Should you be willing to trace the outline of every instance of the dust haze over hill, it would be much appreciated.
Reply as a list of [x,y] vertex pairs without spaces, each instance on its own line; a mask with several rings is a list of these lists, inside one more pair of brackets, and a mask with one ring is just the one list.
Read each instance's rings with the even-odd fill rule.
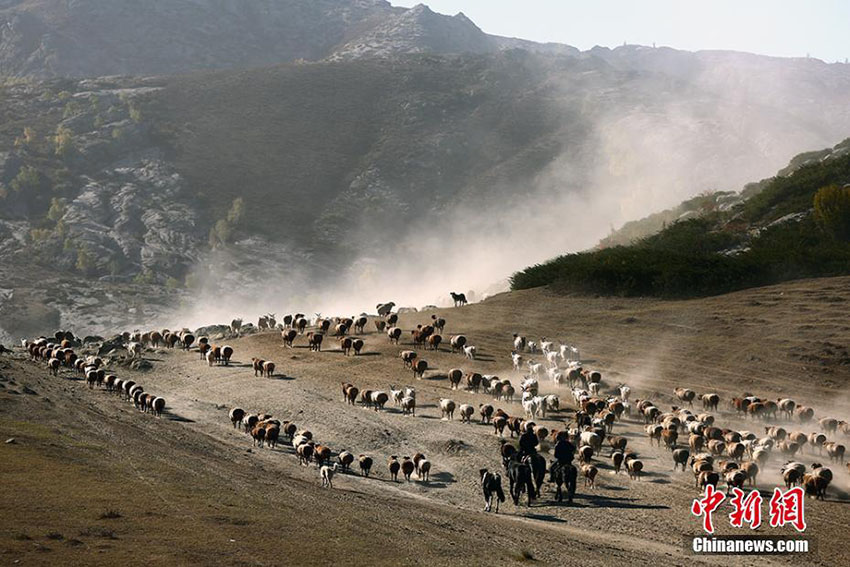
[[[30,1],[7,3],[0,13],[12,25],[0,49],[3,73],[22,78],[7,82],[1,104],[6,121],[0,132],[1,253],[9,270],[27,274],[34,258],[39,268],[73,283],[58,295],[56,281],[28,276],[0,306],[0,312],[17,310],[23,300],[44,302],[62,321],[83,318],[89,330],[173,320],[176,307],[200,323],[273,311],[358,312],[390,299],[402,305],[445,304],[449,291],[475,291],[477,296],[503,289],[511,272],[563,253],[593,246],[614,227],[710,189],[736,189],[771,174],[800,151],[834,145],[850,133],[850,66],[805,59],[782,59],[727,52],[689,52],[633,46],[585,51],[488,36],[464,16],[440,16],[421,6],[407,11],[381,2],[267,2],[272,17],[264,19],[226,3],[226,10],[189,10],[181,1],[141,14],[134,3],[76,2],[61,10],[54,3]],[[121,40],[107,25],[111,18],[159,26],[185,43],[144,44],[152,39],[130,33],[116,58],[59,55],[90,54],[97,37],[108,43]],[[245,202],[241,221],[223,227],[214,250],[209,239],[238,197]],[[140,303],[129,311],[110,288],[134,282]],[[66,74],[86,78],[115,72],[170,74],[166,76],[29,80]],[[273,39],[285,20],[311,35]],[[73,150],[58,156],[55,132],[62,132]],[[221,34],[227,58],[207,44]],[[37,141],[20,143],[30,126]],[[87,11],[99,16],[82,27]]]

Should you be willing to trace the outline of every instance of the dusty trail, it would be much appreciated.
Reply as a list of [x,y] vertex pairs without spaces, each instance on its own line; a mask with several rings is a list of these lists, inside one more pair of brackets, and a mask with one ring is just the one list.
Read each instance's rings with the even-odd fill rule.
[[[669,451],[647,444],[641,421],[626,420],[614,428],[645,461],[647,475],[639,482],[611,473],[607,448],[594,460],[600,471],[595,492],[584,489],[580,480],[575,507],[558,505],[547,482],[541,499],[530,508],[504,503],[501,515],[482,514],[477,480],[479,468],[499,469],[498,440],[491,426],[442,421],[437,403],[441,396],[470,404],[491,403],[513,415],[522,414],[520,403],[494,402],[489,395],[450,390],[444,373],[453,366],[511,379],[516,387],[522,376],[510,369],[511,335],[515,332],[577,343],[588,366],[603,371],[605,393],[623,381],[631,386],[633,398],[651,396],[664,410],[675,404],[672,388],[685,385],[700,392],[717,391],[724,397],[717,420],[724,426],[758,431],[765,424],[742,421],[728,411],[725,400],[744,391],[763,396],[792,395],[824,416],[850,417],[850,361],[846,353],[850,314],[850,278],[837,278],[793,283],[714,298],[685,302],[565,297],[538,290],[501,295],[474,306],[439,311],[448,321],[445,334],[465,333],[482,355],[472,362],[457,354],[417,350],[432,368],[418,381],[396,356],[410,344],[407,331],[399,346],[389,344],[384,335],[367,331],[365,356],[344,357],[329,338],[322,353],[308,352],[301,337],[293,350],[284,348],[276,332],[225,341],[235,347],[235,362],[229,367],[209,367],[193,352],[150,352],[155,370],[131,377],[168,400],[169,417],[160,421],[137,413],[127,403],[100,391],[89,391],[81,382],[50,379],[37,366],[15,361],[3,374],[30,383],[52,401],[42,408],[40,396],[13,396],[0,390],[1,407],[17,420],[46,419],[98,448],[83,463],[116,468],[132,476],[170,518],[196,525],[200,507],[221,518],[220,500],[255,512],[244,527],[259,541],[268,526],[295,523],[301,528],[277,535],[279,544],[294,545],[299,538],[331,544],[320,553],[306,558],[272,555],[267,545],[255,542],[239,556],[254,564],[322,563],[334,549],[375,562],[425,563],[433,559],[466,557],[469,563],[519,560],[523,548],[546,563],[628,562],[632,564],[718,563],[686,554],[682,537],[699,534],[699,522],[687,512],[695,493],[692,473],[673,472]],[[270,413],[312,430],[321,444],[374,456],[373,478],[339,475],[333,492],[320,489],[316,468],[299,466],[291,448],[283,441],[277,449],[251,448],[251,438],[232,428],[226,413],[233,406]],[[850,516],[848,471],[835,463],[836,478],[826,502],[807,501],[808,535],[818,540],[817,564],[840,564]],[[417,417],[405,416],[390,403],[382,412],[343,403],[340,382],[388,391],[390,384],[417,388]],[[388,455],[410,455],[422,450],[434,465],[431,482],[389,483],[385,465]],[[559,393],[563,410],[537,422],[560,429],[573,413],[569,391],[541,380],[542,391]],[[378,534],[409,542],[416,551],[373,557],[369,541]],[[248,362],[253,355],[276,362],[278,377],[255,378]],[[781,457],[776,454],[758,482],[765,495],[776,484]],[[731,564],[783,564],[801,560],[788,557],[735,558]],[[402,315],[401,327],[408,330],[427,320],[431,313]],[[761,528],[758,533],[794,535],[789,529]],[[185,543],[181,560],[192,562],[193,544]],[[720,533],[737,533],[719,516]],[[807,452],[798,458],[809,464],[822,458]],[[816,426],[785,425],[791,430],[815,431]],[[342,519],[346,519],[344,533],[330,527]],[[215,554],[209,560],[215,564],[233,556]],[[10,551],[18,553],[18,543],[7,537]],[[3,433],[15,427],[3,420]]]

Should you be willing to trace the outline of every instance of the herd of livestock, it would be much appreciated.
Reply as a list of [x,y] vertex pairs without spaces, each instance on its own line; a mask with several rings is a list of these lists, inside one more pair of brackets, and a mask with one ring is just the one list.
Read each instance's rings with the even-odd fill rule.
[[[683,386],[672,391],[677,404],[664,411],[660,400],[632,399],[628,384],[609,385],[604,393],[602,373],[582,367],[577,347],[540,338],[537,342],[515,333],[510,356],[513,372],[523,376],[518,384],[522,413],[514,416],[487,400],[476,406],[441,397],[438,404],[444,420],[453,420],[456,411],[462,422],[471,422],[475,416],[501,438],[499,456],[510,483],[510,495],[515,505],[525,492],[529,505],[540,496],[547,472],[560,501],[565,483],[572,499],[577,473],[583,476],[586,486],[593,490],[601,461],[608,460],[614,475],[625,469],[631,479],[639,481],[646,465],[624,436],[615,434],[626,420],[642,422],[650,444],[668,449],[674,469],[692,470],[697,489],[724,484],[728,490],[756,484],[758,476],[779,454],[781,479],[786,486],[801,485],[809,495],[823,499],[834,474],[817,461],[808,468],[796,458],[805,451],[844,465],[845,446],[838,437],[850,437],[850,423],[830,417],[815,418],[815,410],[789,398],[773,400],[747,394],[727,400],[729,414],[750,422],[750,430],[722,427],[721,396],[714,392],[699,393]],[[363,476],[369,476],[375,458],[343,449],[336,453],[326,444],[315,441],[312,432],[264,413],[249,413],[239,407],[230,409],[231,424],[250,436],[255,447],[276,447],[282,431],[301,464],[316,463],[323,486],[332,487],[336,471],[349,471],[355,460]],[[33,361],[44,361],[54,377],[62,367],[84,378],[89,388],[102,388],[131,401],[138,410],[160,417],[165,409],[165,399],[146,392],[140,384],[108,373],[101,357],[74,352],[82,344],[70,332],[59,331],[52,337],[21,341]],[[349,333],[364,334],[369,316],[306,319],[304,314],[286,315],[279,324],[271,314],[260,318],[257,327],[262,331],[279,331],[285,349],[303,334],[311,351],[320,352],[326,336],[334,338],[343,354],[358,356],[364,347],[364,340]],[[228,366],[235,351],[230,345],[218,345],[185,329],[177,332],[163,331],[124,333],[122,337],[130,360],[141,357],[146,348],[195,348],[206,364]],[[346,381],[341,387],[343,403],[382,411],[390,400],[404,415],[416,416],[416,388],[391,386],[386,390],[362,389]],[[511,380],[454,367],[444,374],[452,391],[463,387],[470,392],[485,394],[495,402],[513,402],[517,391]],[[409,331],[411,347],[398,353],[404,367],[421,379],[430,366],[414,348],[440,350],[446,320],[433,314],[428,321]],[[390,456],[386,466],[392,481],[401,473],[409,482],[414,471],[420,481],[428,482],[432,464],[421,452],[409,457]],[[399,344],[403,333],[392,304],[381,304],[373,327],[393,344]],[[479,479],[487,510],[504,499],[500,473],[482,467]],[[561,440],[571,444],[578,462],[570,477],[571,462],[555,467],[540,452]],[[458,333],[447,340],[451,352],[460,352],[469,364],[475,364],[478,348]],[[523,451],[504,437],[506,428],[511,437],[533,436],[541,451]],[[574,406],[568,409],[557,394],[541,395],[540,382],[548,380],[555,391],[567,387]],[[275,363],[255,357],[251,359],[255,376],[273,377]],[[534,421],[560,415],[562,426],[549,428]],[[231,336],[240,336],[243,321],[236,319],[230,325]],[[694,410],[694,401],[702,405],[702,411]],[[603,460],[603,447],[609,451]]]

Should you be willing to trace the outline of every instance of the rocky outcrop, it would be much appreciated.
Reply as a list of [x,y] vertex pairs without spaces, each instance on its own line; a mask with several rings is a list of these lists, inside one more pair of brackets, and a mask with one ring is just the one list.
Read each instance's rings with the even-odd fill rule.
[[197,227],[198,215],[188,203],[181,177],[167,165],[158,161],[147,161],[132,167],[117,168],[103,174],[99,181],[91,180],[76,198],[69,202],[61,221],[67,228],[67,238],[84,254],[90,254],[96,272],[114,275],[148,273],[164,276],[181,277],[197,259],[203,241]]

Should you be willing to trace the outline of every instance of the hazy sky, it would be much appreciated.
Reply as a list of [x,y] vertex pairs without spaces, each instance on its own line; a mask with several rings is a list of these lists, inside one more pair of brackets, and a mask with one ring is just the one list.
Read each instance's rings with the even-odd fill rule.
[[423,2],[436,12],[452,15],[462,11],[487,33],[544,42],[549,41],[569,44],[584,50],[597,45],[615,47],[624,43],[665,46],[688,50],[725,49],[788,57],[803,57],[808,54],[828,62],[843,61],[850,55],[850,0],[497,0],[447,0],[415,1],[389,0],[395,5],[410,7]]

